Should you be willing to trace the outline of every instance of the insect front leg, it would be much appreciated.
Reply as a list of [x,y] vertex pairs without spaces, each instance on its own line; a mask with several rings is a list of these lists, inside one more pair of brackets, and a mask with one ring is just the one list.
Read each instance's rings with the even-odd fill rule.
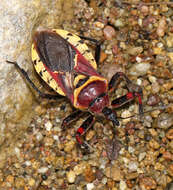
[[116,88],[119,83],[121,78],[122,78],[126,81],[127,85],[127,87],[129,91],[126,95],[120,97],[112,101],[111,105],[117,108],[133,100],[137,97],[138,98],[139,106],[139,112],[142,116],[143,112],[142,97],[142,90],[140,86],[133,84],[123,72],[117,72],[111,79],[109,83],[109,91],[113,90],[111,89],[116,89]]
[[82,39],[87,40],[95,43],[96,44],[95,51],[95,60],[97,64],[99,63],[101,50],[101,42],[98,41],[98,40],[91,38],[82,36],[78,36]]
[[64,119],[61,126],[63,129],[67,126],[71,124],[73,121],[77,120],[80,116],[84,114],[85,113],[80,110],[76,110],[78,111],[75,111]]
[[20,71],[24,78],[26,78],[26,79],[28,82],[32,87],[39,95],[40,97],[50,99],[58,99],[63,97],[63,96],[56,94],[58,95],[53,95],[44,93],[39,90],[32,81],[29,77],[27,72],[16,63],[18,62],[5,61],[8,63],[12,64]]
[[87,143],[82,140],[82,137],[86,132],[93,124],[95,120],[94,121],[94,116],[92,115],[90,115],[83,123],[78,129],[76,135],[76,139],[79,144],[81,148],[87,152],[91,149],[90,148]]

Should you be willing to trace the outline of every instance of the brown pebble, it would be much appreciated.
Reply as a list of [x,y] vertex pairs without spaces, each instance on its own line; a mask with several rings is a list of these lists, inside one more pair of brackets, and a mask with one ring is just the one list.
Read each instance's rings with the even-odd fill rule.
[[101,52],[100,59],[100,63],[104,62],[106,59],[108,55],[102,51]]
[[115,181],[119,181],[123,179],[123,174],[121,170],[116,166],[112,166],[114,167],[107,167],[105,171],[105,173],[106,177],[111,178]]
[[141,178],[140,181],[140,185],[141,189],[149,190],[157,188],[156,187],[156,183],[154,179],[150,177],[143,177],[145,178]]
[[95,178],[95,176],[93,172],[91,167],[89,166],[91,165],[88,165],[85,170],[84,173],[86,182],[87,181],[88,182],[92,182]]
[[163,158],[167,160],[173,160],[173,154],[169,153],[171,152],[165,151],[163,154]]
[[104,36],[106,39],[107,40],[111,40],[114,36],[115,38],[115,33],[116,35],[115,30],[112,26],[108,26],[108,25],[103,29]]
[[160,101],[160,100],[159,96],[155,94],[156,95],[150,95],[147,102],[148,105],[153,106],[159,103]]
[[172,140],[173,138],[173,129],[170,129],[166,134],[166,136],[167,138]]
[[135,123],[133,122],[128,122],[126,125],[125,129],[129,135],[133,135],[135,131],[134,127],[135,129]]

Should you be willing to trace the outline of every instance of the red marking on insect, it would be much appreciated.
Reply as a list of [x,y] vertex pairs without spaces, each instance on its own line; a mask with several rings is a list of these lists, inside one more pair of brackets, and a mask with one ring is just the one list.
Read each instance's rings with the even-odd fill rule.
[[78,128],[77,132],[80,132],[78,133],[83,134],[84,130],[81,126],[80,128]]

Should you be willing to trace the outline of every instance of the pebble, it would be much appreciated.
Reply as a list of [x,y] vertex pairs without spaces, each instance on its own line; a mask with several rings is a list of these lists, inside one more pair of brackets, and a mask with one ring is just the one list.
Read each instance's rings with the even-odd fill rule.
[[35,184],[35,179],[34,178],[30,178],[28,181],[28,185],[30,186],[34,186]]
[[127,190],[127,186],[125,181],[121,180],[119,185],[120,189],[121,190]]
[[148,63],[143,63],[145,62],[141,63],[138,63],[133,65],[130,70],[129,74],[135,76],[142,76],[146,74],[150,68],[152,66]]
[[86,139],[87,141],[91,140],[94,136],[95,135],[95,131],[93,130],[89,130],[86,135]]
[[89,183],[86,185],[87,189],[88,190],[93,190],[95,187],[93,183]]
[[171,140],[173,139],[173,129],[171,129],[166,133],[166,137]]
[[74,183],[76,178],[76,175],[74,171],[70,170],[70,171],[66,173],[67,179],[69,183]]
[[123,179],[123,175],[121,170],[116,166],[112,166],[114,167],[107,167],[105,171],[105,173],[106,177],[110,178],[116,181],[119,181]]
[[173,153],[172,155],[169,151],[165,151],[163,154],[163,158],[167,160],[173,160]]
[[45,127],[47,131],[50,131],[52,127],[52,123],[49,121],[48,120],[45,124]]
[[42,167],[38,169],[38,173],[46,173],[48,171],[48,167]]
[[167,28],[167,25],[165,17],[162,17],[159,21],[157,31],[156,32],[159,37],[160,37],[164,36],[166,28]]
[[158,149],[160,146],[158,142],[156,140],[152,139],[149,141],[149,143],[150,147],[154,149]]
[[117,19],[116,21],[115,19],[114,26],[120,28],[118,27],[123,27],[125,24],[125,22],[121,19]]
[[128,168],[130,172],[134,172],[137,171],[138,167],[138,162],[136,162],[130,161],[128,164]]
[[140,188],[143,190],[148,190],[155,189],[157,185],[156,186],[156,181],[151,177],[143,177],[145,178],[141,178],[140,181]]
[[158,95],[156,94],[152,95],[150,95],[147,101],[147,104],[151,106],[157,105],[160,101],[160,99]]
[[167,129],[173,125],[173,114],[170,114],[164,113],[159,116],[157,124],[158,128],[165,129]]
[[103,30],[104,36],[106,39],[107,40],[111,40],[114,36],[115,38],[116,31],[115,33],[115,29],[111,26],[108,26],[108,24]]
[[68,141],[65,145],[64,151],[66,152],[70,152],[74,149],[75,143],[75,141],[73,140],[69,140],[71,141]]
[[139,154],[138,159],[140,163],[145,157],[146,155],[146,152],[143,152]]

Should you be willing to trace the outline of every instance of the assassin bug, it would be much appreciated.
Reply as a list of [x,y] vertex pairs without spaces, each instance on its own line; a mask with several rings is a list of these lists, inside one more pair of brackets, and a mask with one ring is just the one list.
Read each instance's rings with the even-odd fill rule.
[[[30,79],[27,73],[15,62],[6,61],[12,63],[17,67],[32,86],[43,98],[55,99],[65,96],[70,100],[72,104],[77,110],[64,119],[61,126],[64,128],[81,115],[86,112],[88,112],[88,117],[78,129],[76,135],[76,140],[84,149],[88,149],[88,145],[82,141],[82,136],[93,124],[95,119],[94,115],[98,115],[106,117],[107,120],[111,121],[114,125],[119,126],[119,122],[115,112],[111,108],[117,108],[133,100],[137,97],[139,104],[139,113],[143,115],[142,96],[142,90],[139,86],[132,83],[123,72],[119,72],[114,74],[109,83],[97,70],[97,63],[99,62],[100,52],[100,44],[97,40],[90,38],[76,35],[64,30],[58,29],[49,30],[39,31],[34,35],[32,47],[32,61],[37,72],[46,83],[59,94],[55,95],[45,94],[39,91],[39,90]],[[110,102],[108,94],[110,91],[115,90],[121,78],[127,83],[128,93]],[[83,40],[88,40],[96,44],[95,59]]]

